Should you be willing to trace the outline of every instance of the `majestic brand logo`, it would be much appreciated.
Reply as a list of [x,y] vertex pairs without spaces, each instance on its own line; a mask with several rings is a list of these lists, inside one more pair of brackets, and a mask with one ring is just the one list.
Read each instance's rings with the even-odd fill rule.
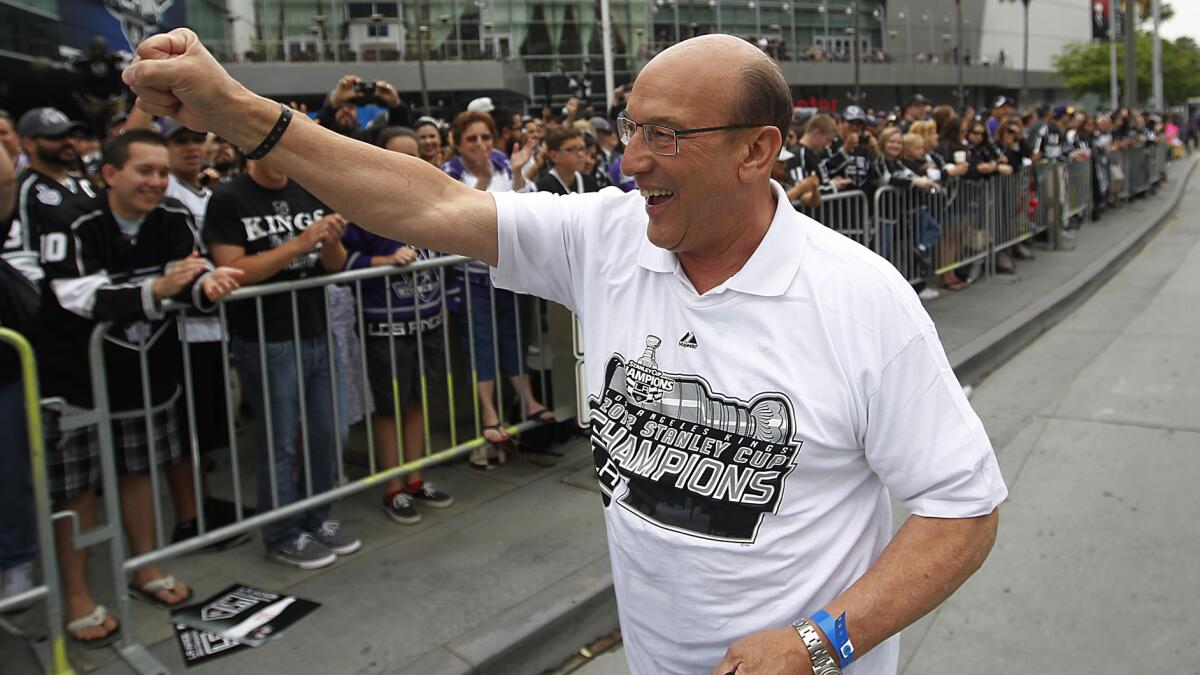
[[685,333],[678,343],[680,347],[691,349],[698,349],[698,343],[694,332],[688,331],[690,332]]

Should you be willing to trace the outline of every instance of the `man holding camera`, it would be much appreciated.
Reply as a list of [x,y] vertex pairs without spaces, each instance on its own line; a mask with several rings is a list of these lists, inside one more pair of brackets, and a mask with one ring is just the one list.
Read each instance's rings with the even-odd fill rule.
[[[366,81],[356,75],[344,75],[328,95],[317,119],[321,125],[338,133],[370,143],[374,141],[372,132],[387,126],[411,126],[410,110],[400,99],[395,87],[383,80]],[[378,103],[386,108],[384,119],[363,128],[358,119],[358,107],[370,103]]]

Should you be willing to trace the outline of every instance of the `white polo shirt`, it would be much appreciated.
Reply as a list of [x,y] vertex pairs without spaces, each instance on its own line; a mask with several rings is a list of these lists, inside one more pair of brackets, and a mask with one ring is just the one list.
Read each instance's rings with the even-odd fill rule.
[[[601,489],[623,637],[632,672],[649,675],[709,673],[732,642],[758,630],[782,627],[821,608],[861,577],[892,537],[889,492],[913,513],[954,519],[987,514],[1008,495],[988,439],[952,371],[931,321],[911,287],[886,260],[792,209],[780,185],[771,183],[779,206],[765,239],[737,275],[699,296],[671,252],[653,246],[645,236],[648,221],[641,195],[610,188],[597,193],[571,196],[494,194],[499,219],[499,263],[493,271],[494,285],[560,302],[580,316],[587,353],[586,374],[592,409],[592,447]],[[896,637],[855,661],[855,675],[896,673],[899,648]]]

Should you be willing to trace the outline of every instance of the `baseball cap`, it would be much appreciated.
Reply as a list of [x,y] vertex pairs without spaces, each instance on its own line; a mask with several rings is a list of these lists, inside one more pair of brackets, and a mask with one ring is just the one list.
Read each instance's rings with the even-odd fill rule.
[[866,123],[868,118],[864,110],[859,106],[855,105],[851,105],[846,107],[845,111],[843,113],[843,118],[849,122],[857,121]]
[[776,161],[786,162],[794,158],[794,154],[789,151],[784,147],[782,147]]
[[17,126],[18,135],[25,138],[54,137],[63,136],[71,131],[83,128],[83,124],[71,120],[60,110],[50,107],[41,107],[29,110],[20,117]]
[[1070,107],[1064,104],[1058,104],[1053,107],[1052,111],[1052,115],[1054,118],[1058,118],[1062,117],[1070,112]]
[[164,140],[169,139],[180,132],[189,131],[184,125],[173,118],[165,117],[160,120],[159,125],[161,129],[161,134]]
[[1010,106],[1015,107],[1016,105],[1013,99],[1004,95],[1000,95],[994,99],[992,106],[994,108],[998,108],[1006,106]]
[[912,96],[906,103],[905,107],[908,107],[919,104],[931,104],[932,102],[927,98],[921,94],[917,93]]
[[482,97],[472,100],[467,106],[467,111],[472,112],[490,113],[495,110],[495,105],[490,97]]
[[607,119],[598,116],[590,119],[589,122],[597,132],[611,132],[611,125]]

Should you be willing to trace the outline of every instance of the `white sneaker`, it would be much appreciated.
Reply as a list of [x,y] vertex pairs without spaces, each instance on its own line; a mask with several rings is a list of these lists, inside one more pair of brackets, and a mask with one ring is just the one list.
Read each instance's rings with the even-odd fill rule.
[[3,571],[2,591],[0,591],[0,598],[8,598],[32,589],[34,585],[34,564],[31,560]]
[[919,298],[923,301],[930,301],[938,298],[940,294],[938,290],[928,287],[918,293]]

